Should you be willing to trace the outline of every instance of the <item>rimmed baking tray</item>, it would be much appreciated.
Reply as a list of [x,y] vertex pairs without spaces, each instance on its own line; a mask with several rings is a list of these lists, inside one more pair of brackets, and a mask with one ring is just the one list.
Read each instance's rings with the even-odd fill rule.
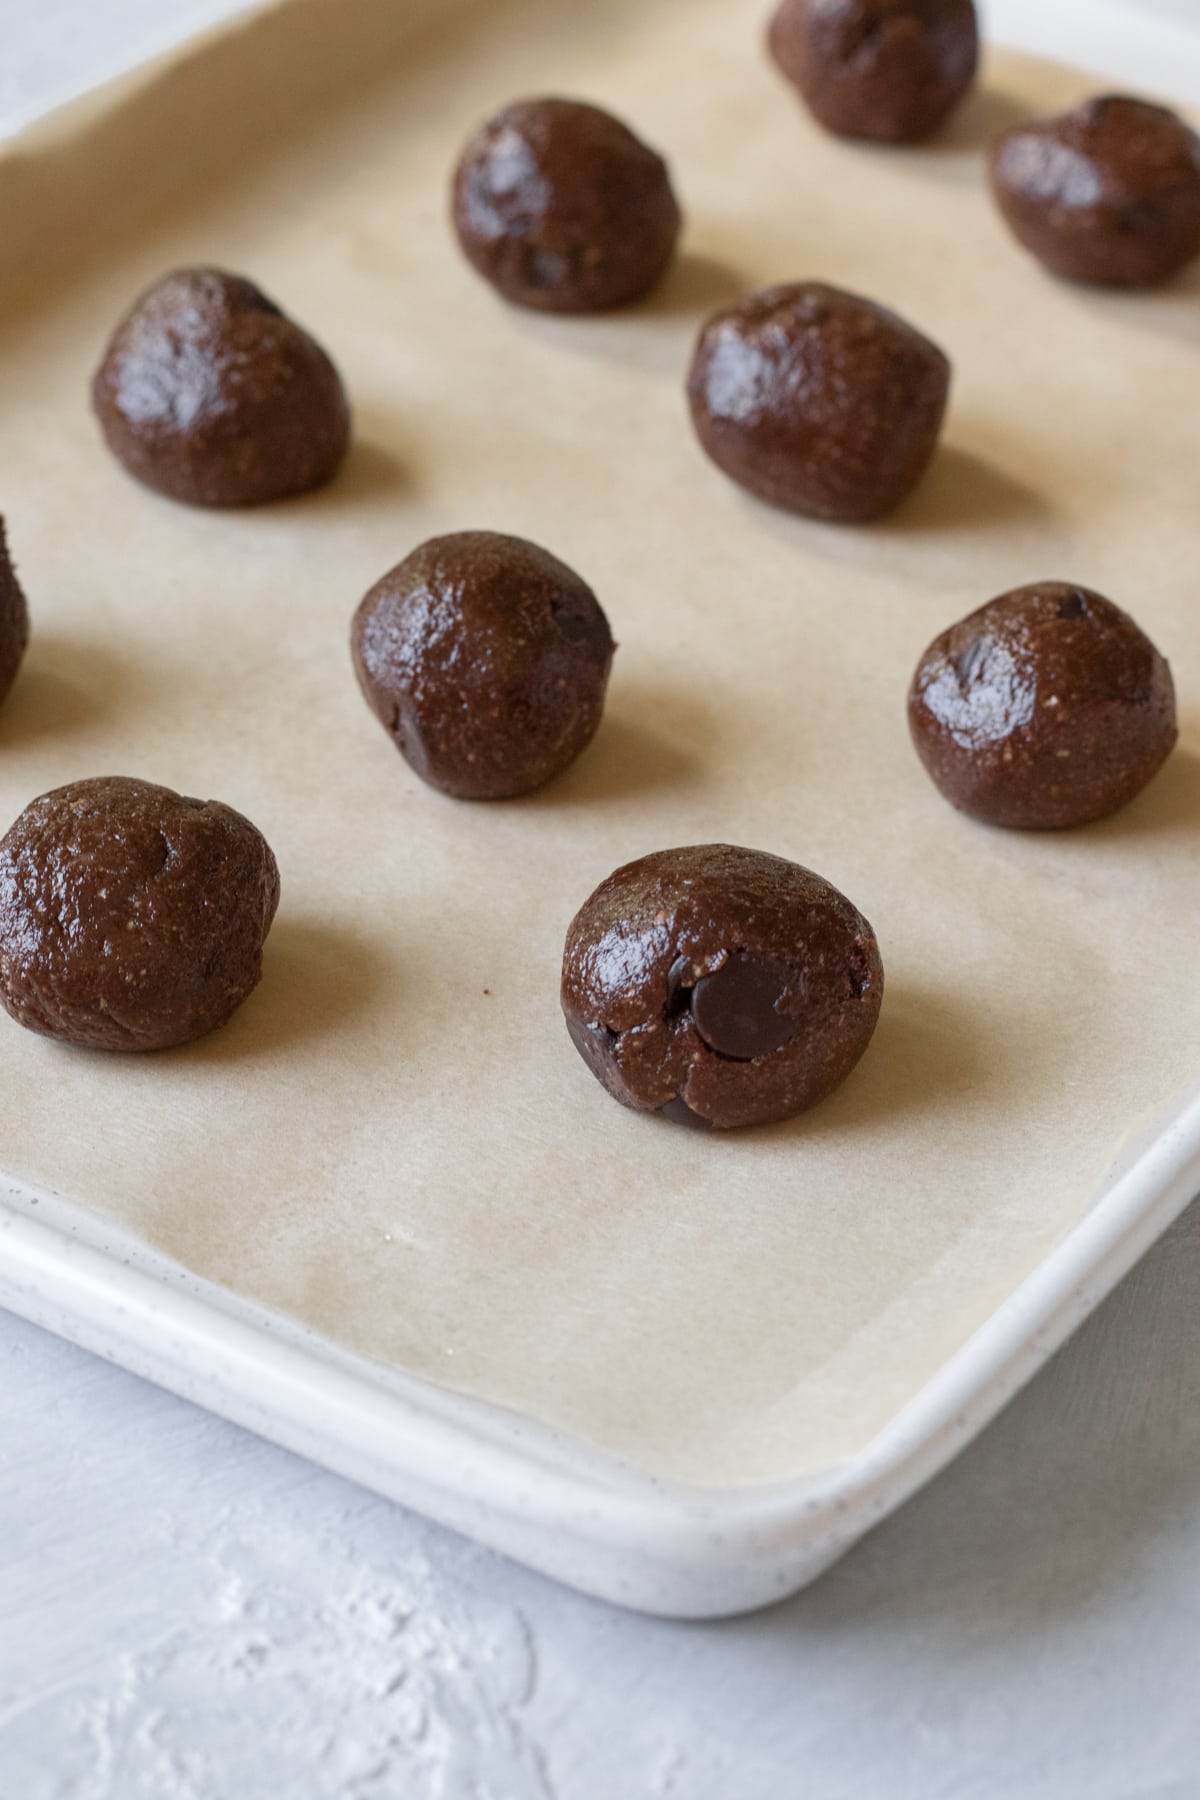
[[[264,987],[227,1031],[194,1050],[146,1061],[79,1057],[5,1031],[1,1299],[33,1320],[578,1586],[645,1610],[699,1617],[763,1604],[808,1580],[968,1441],[1164,1228],[1200,1184],[1200,1104],[1189,1096],[1198,1008],[1185,989],[1197,820],[1191,734],[1200,651],[1190,594],[1185,467],[1196,381],[1194,292],[1122,301],[1059,290],[1008,246],[980,194],[979,143],[1005,117],[1088,89],[1083,77],[998,55],[984,94],[940,147],[890,157],[821,139],[762,61],[758,7],[609,0],[577,16],[532,0],[447,6],[291,0],[42,124],[11,145],[0,172],[7,292],[0,398],[10,440],[3,496],[38,635],[0,724],[0,800],[9,813],[57,780],[117,768],[228,798],[262,823],[281,857],[285,894]],[[881,934],[891,987],[876,1046],[842,1094],[794,1128],[709,1141],[619,1112],[574,1061],[555,1015],[556,951],[572,908],[611,865],[655,844],[733,837],[814,862],[862,903]],[[427,531],[483,522],[541,537],[594,580],[621,639],[608,724],[560,787],[514,808],[455,808],[418,789],[360,706],[344,652],[347,617],[363,587]],[[934,629],[1001,587],[1048,572],[1093,581],[1127,602],[1173,657],[1185,743],[1154,789],[1112,825],[1052,842],[982,832],[944,810],[906,751],[901,700],[911,661]],[[959,370],[947,452],[901,518],[872,533],[831,532],[767,514],[724,486],[688,439],[679,382],[697,320],[738,284],[818,274],[891,300],[948,343]],[[185,259],[242,266],[323,336],[349,376],[360,440],[343,482],[314,501],[240,517],[190,514],[135,490],[106,462],[85,409],[86,377],[108,324],[143,280]],[[660,297],[633,313],[599,321],[530,321],[507,314],[460,264],[444,225],[445,174],[461,136],[488,106],[528,88],[586,92],[626,113],[670,153],[690,216],[686,258]],[[1111,444],[1142,446],[1133,481]]]

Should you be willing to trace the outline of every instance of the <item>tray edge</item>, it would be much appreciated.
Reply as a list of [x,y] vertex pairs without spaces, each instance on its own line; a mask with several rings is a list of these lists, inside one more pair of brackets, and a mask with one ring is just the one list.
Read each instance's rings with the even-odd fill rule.
[[166,1258],[154,1272],[33,1213],[48,1197],[8,1181],[0,1197],[0,1304],[146,1379],[578,1589],[638,1611],[676,1618],[712,1618],[752,1610],[797,1592],[948,1463],[1025,1385],[1190,1202],[1200,1182],[1200,1096],[1194,1093],[1073,1230],[856,1459],[822,1476],[757,1489],[705,1491],[658,1481],[597,1460],[582,1445],[542,1428],[504,1424],[502,1411],[408,1376],[389,1388],[373,1365],[305,1331],[285,1340],[260,1308],[241,1318],[219,1304],[221,1291],[180,1269],[174,1282],[165,1281]]

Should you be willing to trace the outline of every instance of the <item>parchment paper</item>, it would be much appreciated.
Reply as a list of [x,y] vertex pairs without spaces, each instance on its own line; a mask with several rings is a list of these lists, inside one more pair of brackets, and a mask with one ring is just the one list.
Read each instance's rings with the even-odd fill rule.
[[[379,1358],[552,1422],[656,1474],[721,1486],[789,1477],[853,1455],[1084,1213],[1121,1139],[1194,1077],[1200,992],[1195,976],[1200,610],[1196,568],[1200,294],[1195,276],[1165,296],[1122,299],[1056,285],[1010,244],[983,193],[978,145],[1017,112],[1070,101],[1096,84],[1008,56],[991,57],[985,91],[939,146],[905,153],[856,149],[821,136],[763,58],[760,6],[720,0],[607,0],[575,7],[517,1],[464,7],[356,90],[108,235],[7,314],[0,337],[1,496],[37,636],[0,723],[0,816],[67,779],[119,771],[229,801],[261,825],[281,861],[284,894],[263,986],[226,1030],[189,1050],[139,1060],[71,1053],[0,1021],[0,1164],[100,1210],[192,1268]],[[562,935],[575,907],[614,865],[657,847],[723,838],[785,854],[826,873],[867,913],[881,937],[888,991],[876,1042],[851,1082],[811,1116],[773,1130],[708,1138],[623,1112],[602,1093],[568,1043],[556,1000]],[[421,787],[362,704],[350,670],[347,624],[364,588],[428,533],[477,525],[541,540],[595,585],[620,641],[605,725],[585,759],[543,796],[498,806],[454,804]],[[1183,744],[1151,791],[1110,824],[1063,837],[1009,835],[971,825],[941,802],[908,748],[903,697],[916,658],[934,632],[1000,590],[1044,576],[1093,584],[1129,608],[1173,661]],[[800,276],[828,279],[889,302],[945,344],[957,370],[946,446],[921,492],[892,523],[856,531],[794,521],[746,499],[702,458],[687,425],[681,381],[699,319],[743,286]],[[193,512],[142,492],[108,459],[88,412],[87,382],[109,327],[143,284],[189,260],[245,270],[328,344],[355,399],[358,441],[343,480],[321,497],[242,515]],[[596,320],[543,320],[507,309],[464,267],[445,222],[447,175],[466,132],[499,102],[539,90],[589,96],[620,111],[669,156],[688,216],[685,255],[660,296],[633,312]],[[148,177],[160,173],[169,76],[143,150]],[[316,57],[335,8],[295,11]]]

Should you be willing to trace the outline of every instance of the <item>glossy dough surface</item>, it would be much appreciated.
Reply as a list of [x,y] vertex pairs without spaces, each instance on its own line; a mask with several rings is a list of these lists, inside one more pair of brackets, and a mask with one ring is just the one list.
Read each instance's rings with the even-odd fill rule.
[[921,140],[936,131],[973,85],[978,62],[979,33],[973,0],[782,0],[769,28],[769,50],[780,69],[797,88],[819,122],[837,135],[896,143]]
[[658,282],[672,258],[682,219],[664,160],[607,111],[582,102],[549,98],[516,102],[484,123],[468,145],[455,172],[452,201],[454,222],[461,247],[474,268],[510,302],[542,310],[572,312],[604,310],[636,301]]
[[567,767],[589,743],[599,725],[614,646],[606,617],[590,588],[560,560],[533,543],[494,532],[463,532],[429,540],[380,580],[365,596],[352,621],[352,654],[363,695],[410,765],[430,785],[462,799],[507,798],[537,788]]
[[909,692],[909,721],[915,746],[934,783],[953,805],[987,822],[1014,827],[1052,829],[1089,824],[1118,810],[1143,789],[1166,760],[1177,738],[1174,688],[1168,663],[1134,621],[1105,597],[1078,586],[1053,581],[1021,588],[995,599],[940,635],[924,654]]
[[177,500],[211,506],[243,506],[274,501],[321,487],[337,473],[349,443],[350,414],[339,375],[323,348],[250,281],[214,268],[193,268],[171,273],[142,295],[114,333],[93,383],[93,404],[110,450],[135,479]]
[[950,365],[943,351],[893,312],[871,301],[817,282],[759,289],[709,319],[698,339],[687,384],[694,429],[708,455],[732,479],[767,502],[831,522],[865,523],[894,510],[919,482],[936,449],[949,393]]
[[1054,273],[1086,283],[1145,288],[1168,281],[1200,253],[1200,136],[1171,110],[1126,96],[1108,94],[1069,111],[1013,128],[998,141],[990,157],[991,188],[1005,218],[1018,241]]
[[278,906],[280,877],[271,849],[249,820],[225,805],[183,797],[165,788],[123,777],[82,780],[38,797],[0,840],[0,1002],[19,1025],[85,1049],[149,1051],[187,1042],[224,1023],[261,979],[263,944]]
[[560,996],[571,1038],[601,1084],[625,1106],[723,1127],[774,1122],[810,1108],[842,1082],[866,1050],[880,1012],[884,978],[875,935],[853,905],[822,877],[777,856],[717,843],[658,852],[618,869],[586,901],[567,931]]

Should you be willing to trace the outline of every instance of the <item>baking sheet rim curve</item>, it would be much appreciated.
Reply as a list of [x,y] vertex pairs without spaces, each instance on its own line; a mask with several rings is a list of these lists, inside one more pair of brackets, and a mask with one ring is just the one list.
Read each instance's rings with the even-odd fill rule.
[[728,1617],[785,1598],[810,1581],[950,1461],[1047,1361],[1189,1203],[1200,1180],[1200,1096],[1190,1096],[1078,1225],[857,1458],[814,1479],[729,1491],[689,1489],[599,1462],[580,1444],[490,1406],[403,1374],[385,1386],[382,1367],[230,1296],[163,1258],[125,1242],[79,1207],[7,1182],[0,1196],[0,1304],[135,1373],[583,1591],[648,1614],[682,1618]]

